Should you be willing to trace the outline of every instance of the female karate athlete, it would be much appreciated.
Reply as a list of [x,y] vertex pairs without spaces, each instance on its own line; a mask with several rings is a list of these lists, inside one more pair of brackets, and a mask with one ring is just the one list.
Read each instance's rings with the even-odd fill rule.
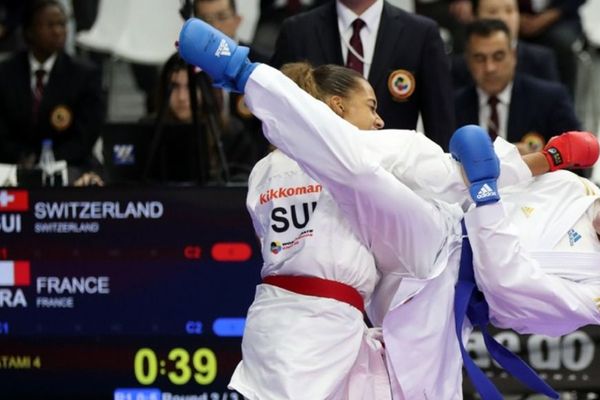
[[[456,164],[426,137],[411,131],[395,131],[365,134],[337,116],[323,103],[315,100],[278,72],[268,67],[246,64],[244,50],[198,20],[186,23],[180,38],[180,52],[185,59],[200,66],[222,86],[245,91],[249,107],[263,122],[266,135],[279,149],[256,166],[249,183],[248,206],[263,247],[265,284],[258,287],[256,299],[250,309],[243,344],[243,360],[232,379],[232,387],[251,398],[380,398],[381,366],[377,343],[369,337],[355,302],[345,300],[353,290],[358,290],[362,299],[368,300],[377,279],[375,263],[384,274],[395,277],[390,285],[380,289],[388,294],[385,306],[419,303],[417,293],[444,272],[460,240],[457,223],[462,214],[459,208],[434,200],[425,202],[409,189],[463,200],[467,191]],[[407,354],[399,368],[393,364],[394,376],[408,375],[411,370],[420,371],[414,384],[401,383],[399,398],[416,398],[410,392],[416,392],[420,398],[457,398],[456,371],[460,377],[460,358],[453,349],[458,347],[447,334],[450,362],[426,371],[423,358],[440,348],[438,334],[433,347],[411,339],[420,326],[413,326],[410,344],[426,349],[425,353]],[[513,163],[502,163],[505,182],[516,181],[532,176],[511,145],[503,151]],[[447,301],[441,301],[438,314],[444,321],[452,313]],[[448,375],[449,363],[453,382],[435,381],[438,376]],[[341,102],[342,110],[354,114],[350,103]],[[281,153],[300,159],[300,166]],[[342,283],[344,288],[339,294],[335,283]],[[422,321],[429,318],[415,314],[414,319]],[[366,129],[378,128],[381,123],[374,123]],[[426,325],[423,334],[433,330]],[[375,106],[371,100],[372,115]]]

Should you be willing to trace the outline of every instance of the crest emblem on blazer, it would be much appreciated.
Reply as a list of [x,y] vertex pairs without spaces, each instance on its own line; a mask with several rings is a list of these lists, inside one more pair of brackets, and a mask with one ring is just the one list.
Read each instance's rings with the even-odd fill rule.
[[410,72],[401,68],[390,73],[388,80],[388,88],[391,95],[394,100],[399,101],[405,101],[414,93],[416,82],[414,75]]
[[67,129],[71,126],[73,118],[73,114],[69,107],[62,105],[57,105],[52,111],[50,115],[50,121],[51,125],[55,130],[59,131],[63,131]]
[[537,132],[528,132],[522,137],[521,142],[527,145],[527,148],[532,152],[536,152],[542,150],[545,144],[545,140],[543,136]]
[[247,106],[245,102],[243,94],[239,96],[237,96],[236,105],[236,110],[239,116],[245,119],[247,119],[251,118],[253,114],[252,114],[250,110]]

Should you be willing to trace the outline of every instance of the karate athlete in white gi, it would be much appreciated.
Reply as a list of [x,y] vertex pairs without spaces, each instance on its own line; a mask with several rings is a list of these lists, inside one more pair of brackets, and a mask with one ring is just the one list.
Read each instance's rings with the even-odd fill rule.
[[[409,277],[425,285],[444,271],[460,239],[457,223],[462,214],[459,208],[439,202],[430,204],[415,196],[408,187],[436,194],[444,193],[456,199],[464,199],[467,192],[455,162],[425,137],[409,131],[371,132],[367,135],[337,116],[323,103],[314,99],[278,72],[264,65],[258,66],[246,63],[244,53],[232,42],[201,22],[194,20],[185,24],[180,37],[180,52],[186,60],[200,66],[220,84],[245,92],[248,106],[263,121],[266,137],[284,153],[298,159],[302,168],[279,152],[275,152],[257,165],[251,177],[248,204],[257,231],[262,241],[265,260],[262,275],[269,284],[258,286],[256,299],[249,312],[243,347],[244,359],[232,379],[231,386],[250,398],[378,398],[380,362],[378,344],[369,337],[357,308],[336,300],[299,295],[279,288],[268,281],[274,275],[298,275],[323,278],[343,283],[358,290],[367,301],[377,280],[374,262],[386,276],[394,276],[391,285],[378,289],[382,292],[395,294],[399,279]],[[512,146],[506,144],[502,178],[514,184],[532,175]],[[437,335],[427,351],[404,365],[400,370],[419,370],[426,375],[423,359],[446,352]],[[435,380],[447,366],[436,365],[429,380],[411,386],[427,387],[448,386]],[[452,370],[460,374],[460,356],[451,350]],[[445,303],[439,306],[441,319],[450,318],[451,306]],[[451,387],[460,397],[460,378],[453,377]],[[436,397],[436,393],[449,393],[433,388],[427,396],[431,398],[459,398],[454,396]],[[403,186],[386,168],[401,176],[408,184]],[[452,335],[447,335],[449,348],[458,348]],[[407,284],[416,289],[403,293],[413,295],[422,288]],[[409,170],[417,159],[419,170]],[[391,295],[382,307],[389,307]],[[308,215],[311,221],[301,227]],[[316,180],[308,179],[302,169]],[[326,130],[327,135],[314,134]]]
[[582,326],[600,323],[600,227],[596,221],[600,221],[600,189],[589,181],[566,171],[558,171],[500,191],[501,201],[476,208],[466,213],[465,220],[473,252],[475,274],[479,288],[483,291],[490,306],[490,317],[495,326],[513,329],[521,333],[535,333],[555,336],[567,334]]

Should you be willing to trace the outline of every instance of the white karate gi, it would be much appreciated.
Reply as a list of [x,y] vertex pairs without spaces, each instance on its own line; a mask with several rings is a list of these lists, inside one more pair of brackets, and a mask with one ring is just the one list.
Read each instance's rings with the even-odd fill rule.
[[467,213],[465,219],[473,250],[476,279],[490,306],[490,316],[493,323],[499,327],[510,328],[522,333],[533,333],[557,336],[569,333],[583,325],[600,323],[600,241],[592,225],[593,218],[600,210],[600,190],[589,181],[566,171],[559,171],[544,175],[529,182],[501,191],[501,202],[475,209]]
[[[248,204],[256,230],[263,243],[264,274],[311,275],[340,281],[355,287],[368,301],[376,278],[374,264],[387,276],[372,307],[374,316],[381,316],[388,308],[402,278],[401,291],[415,281],[415,291],[407,291],[411,295],[439,283],[453,293],[453,279],[444,277],[446,273],[453,274],[456,268],[445,269],[461,238],[456,224],[462,216],[461,208],[437,201],[425,202],[414,193],[430,198],[441,195],[452,201],[462,201],[468,196],[457,164],[436,145],[424,136],[411,131],[362,132],[337,116],[323,103],[313,98],[276,70],[262,64],[252,74],[246,87],[246,101],[253,113],[263,121],[263,129],[270,142],[299,162],[301,170],[277,151],[256,165],[250,180]],[[259,285],[255,301],[249,312],[243,346],[243,360],[232,379],[231,386],[250,398],[370,398],[365,385],[354,385],[354,390],[346,390],[356,382],[353,374],[358,368],[367,376],[371,371],[358,365],[374,358],[364,356],[372,346],[358,312],[348,305],[332,300],[297,295],[266,285]],[[318,203],[307,226],[279,235],[271,230],[273,208],[286,209],[289,217],[293,203],[298,209],[314,201]],[[422,366],[423,357],[444,353],[446,347],[454,349],[457,341],[430,331],[438,326],[424,326],[424,331],[416,333],[416,326],[405,340],[408,347],[414,335],[434,334],[426,341],[428,348],[409,368],[421,372],[415,377],[435,375]],[[288,198],[262,199],[259,194],[278,187],[295,188],[315,184],[318,180],[326,188],[319,194],[304,194],[293,200]],[[508,163],[503,163],[503,180],[513,183],[531,175],[513,148],[507,154]],[[439,385],[435,380],[428,379],[413,385],[426,387]],[[418,304],[431,297],[417,296],[409,304]],[[460,367],[460,359],[452,352],[452,362]],[[414,320],[424,320],[423,313],[415,313]],[[339,261],[341,253],[351,255]],[[444,318],[450,318],[450,312],[443,311]],[[305,170],[316,182],[302,174]],[[367,251],[375,258],[368,261]],[[328,306],[330,312],[319,309]],[[447,308],[451,301],[441,305]]]

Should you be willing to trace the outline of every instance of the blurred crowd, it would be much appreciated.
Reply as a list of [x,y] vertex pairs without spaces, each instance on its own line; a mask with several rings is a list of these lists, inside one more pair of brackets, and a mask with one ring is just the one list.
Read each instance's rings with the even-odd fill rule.
[[[523,154],[539,150],[553,136],[569,130],[598,130],[600,107],[590,106],[592,96],[587,93],[600,77],[597,44],[587,39],[582,17],[596,9],[598,0],[269,0],[112,1],[108,0],[0,0],[0,185],[42,185],[44,176],[58,175],[55,184],[80,186],[131,183],[224,184],[245,182],[254,164],[271,150],[261,133],[261,124],[246,107],[243,96],[213,87],[209,78],[180,59],[173,46],[179,26],[190,16],[198,17],[250,48],[250,59],[279,67],[290,62],[306,60],[315,65],[342,64],[365,76],[376,91],[378,111],[388,129],[418,129],[446,150],[450,136],[457,127],[473,123],[486,127],[492,137],[500,136],[515,144]],[[143,110],[124,121],[109,112],[114,100],[114,63],[125,65],[143,99]],[[108,25],[127,38],[124,51],[89,39],[106,31]],[[160,30],[163,25],[175,27],[172,37]],[[52,157],[41,157],[43,141]],[[128,7],[132,8],[129,19],[124,16]]]

